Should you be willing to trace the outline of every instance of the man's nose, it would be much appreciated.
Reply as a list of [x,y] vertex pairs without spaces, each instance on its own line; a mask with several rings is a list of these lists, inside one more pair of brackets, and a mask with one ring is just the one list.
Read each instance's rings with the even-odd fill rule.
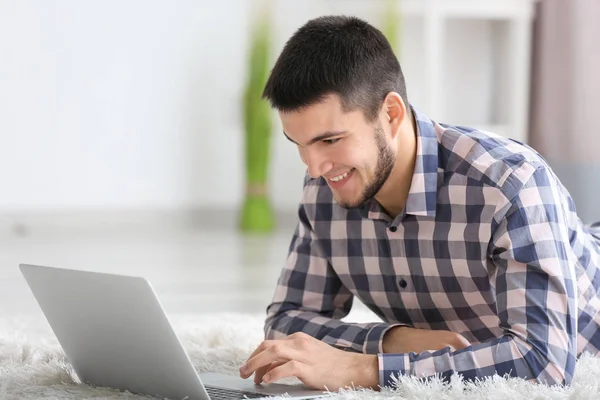
[[309,175],[313,178],[317,178],[323,175],[332,169],[333,165],[324,155],[316,151],[312,151],[304,150],[302,156],[303,161],[307,166]]

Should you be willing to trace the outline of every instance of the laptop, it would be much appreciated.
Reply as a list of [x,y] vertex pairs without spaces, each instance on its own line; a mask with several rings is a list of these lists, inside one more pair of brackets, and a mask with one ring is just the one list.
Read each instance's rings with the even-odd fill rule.
[[98,387],[106,387],[143,395],[157,396],[172,399],[205,400],[256,398],[285,395],[297,399],[306,399],[324,396],[326,392],[311,389],[303,384],[293,385],[277,384],[257,385],[250,379],[216,373],[206,373],[198,374],[168,319],[150,283],[145,278],[33,265],[21,264],[20,269],[47,320],[75,371],[82,382]]

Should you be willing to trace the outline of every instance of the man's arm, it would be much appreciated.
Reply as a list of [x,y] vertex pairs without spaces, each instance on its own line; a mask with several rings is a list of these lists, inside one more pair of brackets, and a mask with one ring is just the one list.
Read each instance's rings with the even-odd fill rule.
[[489,255],[496,267],[496,273],[491,279],[496,291],[497,311],[500,326],[504,332],[502,337],[454,351],[448,348],[432,352],[393,354],[380,354],[380,385],[392,385],[392,375],[411,375],[425,377],[441,374],[445,378],[459,372],[467,381],[496,374],[514,376],[549,384],[569,384],[573,377],[576,359],[577,313],[577,291],[574,267],[577,260],[572,259],[569,247],[569,229],[563,197],[554,176],[543,167],[535,171],[516,196],[506,206],[501,219],[496,221],[489,249]]
[[268,307],[265,328],[266,340],[282,339],[300,331],[337,348],[367,354],[375,354],[385,352],[418,351],[422,349],[439,349],[448,346],[458,349],[470,344],[463,337],[456,333],[448,331],[426,331],[410,328],[409,324],[401,322],[357,324],[340,321],[350,312],[353,296],[342,283],[330,263],[330,256],[325,249],[329,238],[319,238],[314,229],[315,220],[319,220],[318,204],[320,185],[309,184],[310,180],[307,176],[305,182],[303,196],[298,212],[299,221],[292,239],[287,260],[279,279],[272,304]]
[[[353,299],[352,295],[342,283],[330,264],[321,243],[315,234],[308,216],[306,204],[301,203],[299,210],[299,221],[291,243],[288,258],[279,278],[272,304],[268,307],[265,328],[265,339],[279,339],[297,332],[303,332],[330,345],[357,352],[375,354],[382,351],[381,345],[383,336],[389,328],[402,324],[372,323],[361,324],[353,323],[346,323],[339,320],[348,314],[351,308]],[[318,190],[318,187],[309,188],[305,190]]]

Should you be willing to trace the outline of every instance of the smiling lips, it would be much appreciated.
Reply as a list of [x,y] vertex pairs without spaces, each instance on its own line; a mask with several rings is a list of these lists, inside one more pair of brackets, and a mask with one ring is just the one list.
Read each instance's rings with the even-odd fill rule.
[[354,170],[354,168],[340,175],[329,178],[326,179],[331,188],[337,189],[341,187],[352,177]]

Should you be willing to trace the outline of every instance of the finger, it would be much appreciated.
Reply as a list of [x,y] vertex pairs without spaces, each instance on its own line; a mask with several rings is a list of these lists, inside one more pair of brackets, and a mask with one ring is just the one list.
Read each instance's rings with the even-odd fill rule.
[[272,340],[266,340],[262,342],[261,343],[251,354],[247,359],[247,361],[259,353],[265,350]]
[[256,348],[250,355],[244,363],[240,368],[239,370],[240,374],[240,378],[241,377],[245,379],[251,375],[246,373],[248,361],[253,358],[258,354],[262,352],[266,349],[269,344],[270,341],[265,340],[258,346]]
[[[303,332],[297,332],[286,336],[280,340],[290,341],[290,346],[297,348],[300,351],[304,349],[306,344],[311,340],[317,340]],[[249,377],[252,374],[243,374],[241,370],[245,371],[245,367],[248,361],[271,346],[275,344],[278,340],[269,340],[265,340],[258,346],[248,358],[246,362],[240,369],[240,375],[245,378]],[[255,372],[255,381],[257,381],[259,376],[261,378],[270,366],[264,366],[259,368]]]
[[293,360],[302,357],[302,354],[292,346],[290,341],[275,341],[268,345],[266,349],[253,357],[247,361],[240,371],[244,379],[252,375],[258,369],[269,365],[273,362]]
[[[252,358],[261,352],[265,350],[277,340],[264,340],[250,355],[247,359],[246,361],[250,360]],[[308,335],[302,332],[296,332],[296,333],[289,335],[288,335],[283,338],[279,339],[280,340],[291,340],[301,338],[303,338]]]
[[[262,383],[263,379],[263,376],[267,373],[270,368],[270,366],[265,366],[256,370],[255,374],[254,375],[254,382],[255,384],[259,384]],[[272,362],[271,366],[273,364]]]
[[249,377],[252,373],[247,374],[246,371],[246,367],[249,360],[253,358],[258,354],[264,351],[270,346],[271,346],[274,341],[275,340],[265,340],[253,351],[247,359],[245,363],[241,366],[239,370],[240,374],[241,377],[245,379]]
[[296,377],[304,382],[306,379],[305,373],[306,369],[306,365],[298,361],[292,360],[272,369],[262,378],[265,383],[270,383],[283,378],[290,377]]
[[263,382],[263,376],[274,368],[284,364],[288,361],[277,361],[279,362],[274,362],[267,366],[259,368],[255,373],[254,378],[254,382],[255,384],[259,384]]

